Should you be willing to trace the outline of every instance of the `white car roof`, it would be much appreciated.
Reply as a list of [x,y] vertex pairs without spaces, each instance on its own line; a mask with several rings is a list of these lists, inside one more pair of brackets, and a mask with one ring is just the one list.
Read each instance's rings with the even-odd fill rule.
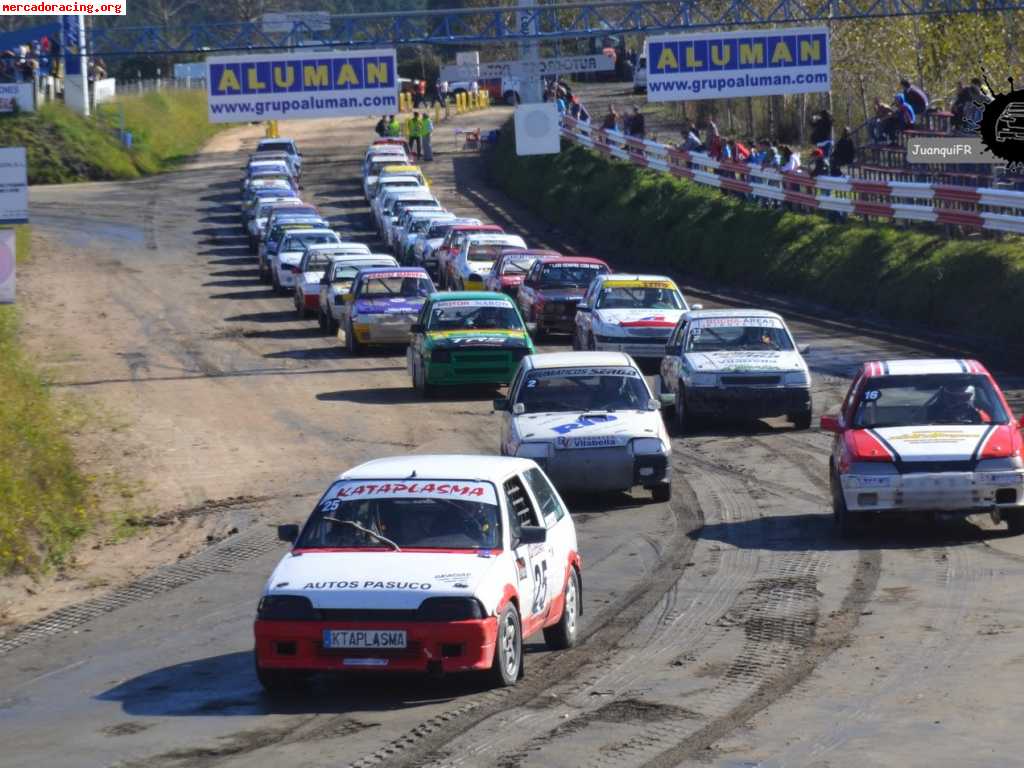
[[526,358],[533,368],[574,368],[597,367],[628,366],[636,368],[636,364],[628,354],[617,352],[589,351],[571,351],[567,352],[544,353],[531,355]]
[[667,281],[676,284],[673,279],[664,275],[641,274],[633,273],[606,273],[595,278],[603,282],[615,280],[659,281]]
[[364,255],[368,255],[370,251],[369,247],[362,243],[342,242],[340,243],[334,243],[314,244],[306,247],[309,250],[329,250],[339,252],[346,251],[350,253],[356,253]]
[[330,260],[331,264],[335,264],[351,262],[374,262],[373,266],[399,266],[398,261],[392,256],[384,254],[362,253],[347,253],[345,254],[331,255]]
[[706,318],[727,317],[764,317],[777,319],[781,322],[784,319],[778,314],[768,310],[741,308],[703,309],[689,311],[686,316],[689,320]]
[[509,244],[519,247],[526,248],[525,241],[520,236],[500,233],[474,233],[467,236],[466,243],[471,244]]
[[[314,234],[322,234],[327,233],[337,235],[337,233],[330,229],[325,227],[326,228],[315,228],[292,230],[286,232],[284,237],[286,237]],[[331,244],[334,247],[339,247],[337,243]]]
[[881,370],[874,375],[905,376],[928,374],[958,374],[973,373],[972,366],[968,365],[967,361],[960,359],[900,359],[880,362]]
[[413,479],[413,472],[416,478],[456,480],[485,480],[500,482],[513,472],[525,471],[536,466],[532,460],[515,457],[507,457],[488,455],[413,455],[383,458],[370,461],[339,474],[339,479]]
[[420,177],[413,174],[407,171],[400,173],[392,174],[381,177],[378,184],[385,188],[394,186],[394,182],[416,182],[417,186],[422,186]]

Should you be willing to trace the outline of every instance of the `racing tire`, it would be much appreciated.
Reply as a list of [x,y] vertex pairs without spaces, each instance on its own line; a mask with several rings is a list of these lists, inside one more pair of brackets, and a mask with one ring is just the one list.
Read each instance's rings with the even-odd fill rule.
[[592,332],[588,336],[587,346],[586,349],[590,351],[596,351],[596,341]]
[[833,521],[837,532],[841,538],[852,538],[863,531],[863,517],[859,512],[848,510],[838,479],[833,472],[831,485],[832,495]]
[[326,333],[332,336],[336,335],[338,330],[338,326],[332,314],[328,313],[325,315]]
[[672,491],[672,487],[670,483],[664,483],[656,486],[652,486],[650,489],[652,496],[653,503],[668,503],[671,499]]
[[356,339],[351,321],[347,326],[346,333],[346,347],[349,354],[353,356],[361,356],[364,352],[364,346]]
[[1006,513],[1007,530],[1012,535],[1017,535],[1024,534],[1024,511],[1014,511]]
[[261,262],[259,266],[259,278],[261,282],[266,283],[270,282],[270,274],[266,264]]
[[812,419],[812,408],[809,404],[806,409],[788,416],[789,420],[793,423],[795,430],[806,430],[811,427]]
[[545,642],[550,650],[563,650],[571,648],[577,644],[578,632],[578,621],[580,613],[580,598],[579,577],[575,568],[570,566],[568,579],[565,589],[565,599],[562,614],[557,624],[548,627],[543,630]]
[[522,633],[520,617],[515,605],[510,602],[504,608],[498,618],[496,644],[490,675],[491,681],[495,687],[509,687],[515,685],[523,673]]
[[680,384],[673,409],[673,423],[677,434],[684,435],[691,427],[690,418],[687,412],[685,401],[685,390]]
[[533,335],[534,340],[539,343],[545,340],[547,336],[547,332],[543,326],[540,321],[535,319],[535,329]]
[[582,346],[579,340],[578,335],[574,330],[572,337],[571,344],[573,351],[582,351]]
[[422,364],[414,368],[414,386],[420,394],[423,399],[430,399],[435,393],[435,388],[426,381],[426,373]]
[[290,697],[298,693],[309,683],[308,677],[305,673],[293,670],[279,669],[268,669],[260,667],[257,661],[255,665],[257,678],[265,693],[273,699]]
[[322,332],[327,333],[328,331],[328,326],[326,320],[325,315],[322,308],[318,309],[318,314],[317,318],[319,327]]
[[276,272],[272,272],[271,277],[272,289],[275,294],[281,294],[284,290],[279,281]]

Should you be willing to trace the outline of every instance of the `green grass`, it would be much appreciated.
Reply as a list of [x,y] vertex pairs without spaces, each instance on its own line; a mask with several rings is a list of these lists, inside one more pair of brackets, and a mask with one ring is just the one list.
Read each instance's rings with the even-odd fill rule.
[[727,286],[798,297],[862,317],[925,327],[940,333],[972,337],[979,350],[1005,356],[1008,344],[1024,349],[1024,324],[1021,320],[1020,297],[1024,295],[1024,240],[1016,237],[1001,239],[949,239],[926,230],[849,221],[831,224],[825,217],[766,208],[688,181],[605,158],[577,146],[565,146],[558,156],[520,158],[515,155],[513,131],[508,127],[491,159],[491,172],[506,192],[564,231],[573,232],[586,246],[612,256],[616,265],[679,270]]
[[[197,151],[207,139],[224,127],[208,123],[205,92],[201,91],[162,91],[121,97],[115,102],[101,105],[97,117],[85,118],[57,103],[46,104],[36,112],[0,117],[0,136],[5,146],[23,146],[27,147],[30,184],[75,182],[73,181],[130,179],[175,167]],[[123,108],[126,128],[133,133],[133,148],[122,147],[117,135]]]
[[[75,416],[70,410],[60,408],[53,400],[45,383],[20,345],[18,337],[20,324],[17,306],[0,306],[0,439],[0,553],[0,575],[15,572],[39,572],[65,561],[75,541],[89,528],[95,510],[88,481],[79,471],[67,436]],[[18,230],[18,263],[24,263],[29,257],[29,226],[20,226]]]

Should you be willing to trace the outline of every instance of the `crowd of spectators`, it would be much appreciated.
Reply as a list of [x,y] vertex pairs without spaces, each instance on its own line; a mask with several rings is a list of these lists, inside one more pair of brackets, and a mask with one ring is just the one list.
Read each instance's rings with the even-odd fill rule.
[[44,35],[40,38],[7,50],[0,51],[0,82],[33,82],[37,73],[41,76],[57,73],[60,46],[58,40]]

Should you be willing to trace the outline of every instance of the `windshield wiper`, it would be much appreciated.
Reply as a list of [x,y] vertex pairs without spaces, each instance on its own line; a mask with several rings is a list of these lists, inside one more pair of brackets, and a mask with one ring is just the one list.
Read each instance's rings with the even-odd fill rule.
[[347,520],[342,520],[332,517],[324,516],[322,520],[342,525],[348,525],[364,533],[377,540],[390,546],[396,551],[401,551],[400,547],[397,543],[390,539],[369,529],[364,527],[353,521]]

